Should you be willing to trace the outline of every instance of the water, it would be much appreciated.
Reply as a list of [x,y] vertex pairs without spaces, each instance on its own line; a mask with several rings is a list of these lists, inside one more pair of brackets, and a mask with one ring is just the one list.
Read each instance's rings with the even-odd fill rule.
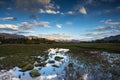
[[[14,68],[9,70],[10,74],[11,73],[18,78],[20,78],[20,80],[120,80],[120,54],[114,53],[103,52],[97,51],[86,51],[78,53],[73,53],[67,52],[70,50],[68,49],[60,49],[58,48],[54,49],[52,48],[48,50],[47,49],[46,54],[48,54],[48,56],[47,60],[44,61],[48,64],[45,65],[47,66],[41,67],[34,67],[34,69],[37,69],[41,75],[41,76],[33,78],[31,77],[29,73],[31,70],[25,72],[21,72],[19,67],[14,67]],[[55,60],[56,55],[57,56],[64,58],[59,61]],[[53,63],[48,63],[50,61],[56,61]],[[57,65],[59,67],[54,67],[53,65]],[[72,66],[68,66],[71,62]],[[43,58],[40,56],[38,56],[38,58]],[[37,62],[33,63],[36,64],[37,64]]]

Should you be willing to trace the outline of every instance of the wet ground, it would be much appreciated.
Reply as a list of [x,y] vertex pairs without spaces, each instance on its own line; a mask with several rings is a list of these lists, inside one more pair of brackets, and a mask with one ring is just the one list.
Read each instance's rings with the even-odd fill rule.
[[[31,70],[25,71],[26,72],[19,71],[22,69],[18,67],[17,66],[12,69],[9,70],[9,72],[13,74],[13,75],[21,80],[120,80],[120,54],[118,53],[111,53],[100,51],[86,51],[78,53],[79,54],[74,53],[70,53],[69,49],[55,48],[57,49],[50,48],[52,49],[50,49],[44,52],[48,55],[47,59],[44,59],[44,57],[38,56],[37,57],[38,59],[39,57],[41,61],[42,60],[47,63],[45,66],[34,66],[34,69],[37,69],[41,75],[38,77],[34,77],[34,78],[29,75],[31,74],[29,74]],[[34,65],[38,64],[39,61],[35,61]],[[4,59],[2,56],[0,59]]]

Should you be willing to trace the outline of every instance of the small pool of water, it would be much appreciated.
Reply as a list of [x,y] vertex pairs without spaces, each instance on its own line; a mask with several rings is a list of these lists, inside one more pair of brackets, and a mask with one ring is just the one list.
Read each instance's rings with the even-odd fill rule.
[[[52,49],[47,50],[46,53],[47,55],[48,53],[48,58],[44,61],[47,63],[46,66],[42,67],[38,66],[34,66],[34,69],[37,69],[41,75],[38,77],[34,77],[34,78],[29,75],[31,74],[29,74],[31,70],[30,70],[23,72],[19,71],[22,69],[18,67],[14,67],[14,68],[9,70],[9,72],[13,74],[15,76],[21,80],[120,80],[120,54],[114,53],[103,52],[97,51],[86,51],[74,54],[69,52],[69,49],[55,48],[57,49],[50,48]],[[57,61],[56,57],[60,57],[62,59],[58,59]],[[38,63],[37,60],[34,64],[34,65]],[[38,58],[43,58],[40,56],[38,56]],[[50,62],[50,61],[54,61],[55,62]],[[56,66],[53,66],[54,65]]]

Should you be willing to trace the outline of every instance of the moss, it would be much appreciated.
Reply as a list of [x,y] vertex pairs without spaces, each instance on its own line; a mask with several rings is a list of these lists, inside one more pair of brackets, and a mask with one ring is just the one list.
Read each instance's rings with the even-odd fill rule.
[[46,66],[47,63],[45,62],[41,62],[43,63],[39,63],[35,65],[36,67],[39,66],[43,67]]
[[73,67],[73,63],[69,63],[68,66],[69,67]]
[[23,72],[28,70],[32,70],[34,67],[35,66],[31,64],[27,64],[27,65],[23,67],[21,71],[23,71]]
[[55,65],[51,65],[54,67],[59,68],[59,66],[54,64]]
[[61,61],[59,60],[63,59],[63,57],[57,56],[55,58],[56,61]]
[[36,70],[32,70],[29,74],[32,76],[30,77],[37,77],[41,75],[38,71],[39,70],[34,69]]
[[55,63],[55,61],[53,60],[49,60],[48,63]]

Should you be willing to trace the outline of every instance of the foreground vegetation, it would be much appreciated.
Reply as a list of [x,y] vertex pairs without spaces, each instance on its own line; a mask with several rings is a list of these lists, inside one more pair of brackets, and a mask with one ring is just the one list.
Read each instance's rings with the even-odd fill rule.
[[[59,43],[47,44],[43,43],[41,44],[1,44],[0,47],[0,57],[6,57],[5,59],[1,59],[0,62],[1,66],[0,64],[0,68],[1,70],[3,67],[8,68],[8,69],[13,67],[16,66],[20,66],[18,67],[24,66],[23,69],[23,71],[27,70],[29,68],[25,67],[25,66],[29,64],[31,64],[32,65],[36,59],[34,56],[39,56],[37,55],[46,56],[46,53],[44,51],[50,48],[67,48],[71,50],[71,52],[75,53],[73,54],[77,53],[81,53],[82,51],[97,50],[111,51],[120,53],[120,44],[118,43],[119,44],[115,43]],[[33,68],[33,67],[34,66],[30,67]]]

